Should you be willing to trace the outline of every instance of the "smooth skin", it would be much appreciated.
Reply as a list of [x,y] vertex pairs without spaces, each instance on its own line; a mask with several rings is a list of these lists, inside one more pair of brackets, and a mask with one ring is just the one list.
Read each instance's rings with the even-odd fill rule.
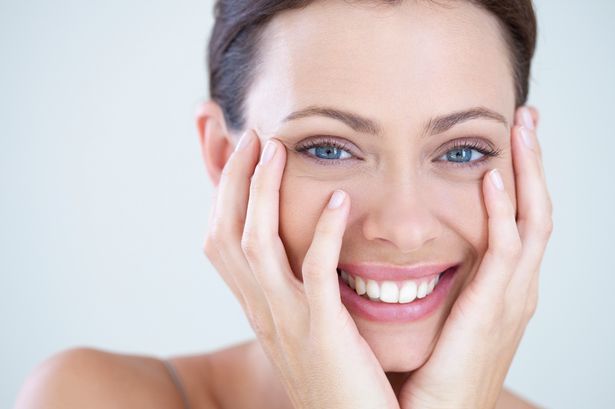
[[[420,401],[416,407],[425,407],[428,401],[437,397],[437,407],[457,407],[452,403],[484,397],[488,400],[496,396],[496,409],[531,408],[536,407],[505,388],[498,392],[502,380],[517,347],[520,335],[536,307],[538,284],[538,271],[530,267],[524,274],[525,281],[508,279],[504,276],[486,288],[491,297],[504,293],[507,298],[513,296],[514,285],[530,287],[516,297],[526,300],[522,311],[514,306],[523,304],[511,298],[507,307],[487,316],[470,311],[456,322],[463,322],[464,318],[478,327],[476,331],[459,331],[460,338],[455,337],[446,344],[444,335],[434,354],[434,361],[430,360],[405,383],[399,383],[395,377],[389,377],[393,388],[406,390],[406,408],[415,399]],[[181,399],[159,358],[118,354],[92,349],[80,348],[59,353],[38,366],[22,387],[15,408],[66,408],[87,406],[92,408],[121,407],[182,408]],[[197,408],[250,408],[262,407],[291,408],[291,403],[269,361],[261,346],[259,342],[253,341],[201,355],[177,357],[172,359],[187,389],[191,403]],[[526,237],[525,243],[547,237],[552,227],[541,225],[545,219],[540,212],[550,210],[550,201],[546,192],[540,148],[534,130],[526,128],[534,147],[528,150],[521,138],[521,125],[516,125],[513,135],[515,166],[528,171],[518,173],[518,197],[524,200],[516,223],[519,237]],[[231,160],[220,184],[217,203],[237,199],[227,186],[250,185],[250,166],[244,163],[256,162],[258,143],[253,142],[237,155],[250,155],[245,162]],[[339,244],[339,226],[343,225],[349,205],[348,199],[338,209],[324,209],[322,219],[337,222],[338,230],[314,236],[314,249],[332,255]],[[494,205],[502,204],[502,223],[510,226],[511,214],[506,215],[507,198],[492,187],[486,173],[483,181],[485,190],[493,193]],[[465,367],[446,364],[447,354],[455,353],[459,349],[469,352]],[[370,373],[383,380],[368,353],[360,372],[365,377]],[[223,278],[233,283],[231,287],[236,294],[241,294],[229,270],[221,270]],[[518,266],[532,254],[528,244],[523,244]],[[323,369],[308,357],[304,371]],[[485,357],[482,368],[472,357],[473,353]],[[515,237],[515,231],[509,232],[504,228],[497,231],[503,240],[508,233]],[[445,365],[446,382],[441,379],[439,365]],[[334,296],[318,301],[337,303],[340,299]],[[333,251],[321,245],[328,239],[332,241]],[[260,373],[259,377],[245,378],[244,373]],[[323,280],[323,284],[334,288],[337,282]],[[538,120],[537,110],[530,108],[534,122]],[[282,149],[276,160],[283,161],[284,154]],[[476,407],[492,407],[484,403],[476,403]],[[237,206],[240,212],[249,205],[245,204]],[[522,121],[520,108],[515,118]],[[445,403],[438,399],[443,396],[449,397]],[[356,334],[351,324],[349,333]],[[493,229],[500,229],[495,220]],[[455,330],[455,325],[451,325],[451,335]],[[489,336],[483,336],[484,331],[489,331]],[[495,382],[484,382],[485,377]],[[413,381],[420,385],[413,388]],[[336,344],[328,344],[326,350]],[[337,399],[353,399],[346,396]],[[327,318],[322,324],[329,325]],[[361,398],[359,405],[366,404]]]
[[[371,404],[389,407],[533,407],[501,387],[524,329],[536,307],[539,264],[552,228],[550,206],[535,129],[539,114],[531,107],[529,118],[514,108],[513,84],[503,43],[491,16],[463,2],[442,9],[422,2],[405,2],[395,9],[351,6],[347,2],[327,1],[275,17],[267,30],[264,63],[246,101],[247,128],[255,131],[253,141],[243,150],[233,153],[238,136],[228,131],[222,109],[212,100],[202,105],[197,117],[203,157],[218,194],[204,250],[242,305],[259,339],[202,355],[173,358],[195,407],[233,408],[310,406],[346,402],[355,407]],[[25,384],[18,400],[18,408],[124,406],[181,407],[181,400],[159,359],[124,355],[78,348],[58,354],[39,366]],[[456,260],[464,262],[444,306],[424,320],[389,327],[348,315],[341,306],[335,267],[338,261],[379,261],[402,265]],[[359,133],[330,118],[305,118],[288,122],[280,121],[292,110],[323,102],[377,120],[384,130],[381,139]],[[473,135],[500,148],[502,154],[470,169],[433,161],[449,150],[451,140]],[[355,155],[347,167],[318,164],[296,149],[300,143],[314,135],[344,137]],[[419,131],[431,116],[478,105],[485,106],[503,114],[509,127],[478,117],[424,140]],[[257,165],[265,141],[278,143],[277,153],[266,165]],[[325,206],[334,190],[346,191],[346,200],[335,210]],[[500,170],[505,191],[494,189],[487,177],[492,168]],[[526,150],[519,139],[521,123],[527,128],[535,148]],[[372,391],[358,397],[346,390]]]
[[527,324],[536,309],[539,265],[551,230],[549,197],[547,192],[539,147],[533,130],[518,125],[513,131],[512,144],[519,203],[517,220],[514,207],[500,180],[490,170],[483,178],[484,199],[489,213],[489,246],[475,277],[454,304],[435,349],[427,363],[413,373],[402,383],[390,387],[376,358],[358,332],[351,317],[340,301],[338,280],[335,271],[350,206],[347,194],[336,208],[326,205],[316,226],[312,245],[307,252],[302,269],[303,288],[292,273],[278,234],[279,190],[285,162],[285,151],[282,144],[270,139],[252,176],[251,170],[257,160],[256,137],[250,130],[238,144],[243,147],[232,155],[222,174],[216,206],[212,210],[211,231],[206,240],[206,253],[241,302],[268,357],[276,364],[294,407],[413,408],[491,408],[496,405],[504,379]]

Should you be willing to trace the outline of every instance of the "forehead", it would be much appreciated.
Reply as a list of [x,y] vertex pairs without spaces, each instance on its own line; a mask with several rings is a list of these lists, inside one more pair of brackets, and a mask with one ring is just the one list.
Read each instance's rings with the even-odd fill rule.
[[380,1],[358,2],[328,0],[314,2],[304,9],[288,10],[276,15],[265,30],[261,46],[261,62],[257,68],[255,80],[246,98],[247,120],[263,133],[275,132],[282,119],[291,112],[312,105],[325,105],[345,109],[378,119],[387,127],[398,127],[405,132],[415,130],[429,117],[475,106],[484,106],[502,113],[511,124],[514,107],[514,87],[507,49],[494,16],[464,0],[439,4],[429,1],[405,1],[393,6]]

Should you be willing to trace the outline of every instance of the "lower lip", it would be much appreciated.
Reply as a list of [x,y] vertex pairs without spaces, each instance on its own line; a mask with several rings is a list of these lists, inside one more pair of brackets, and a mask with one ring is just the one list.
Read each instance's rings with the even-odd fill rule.
[[421,299],[416,299],[409,303],[387,303],[376,301],[372,301],[359,295],[345,283],[342,280],[341,276],[338,275],[342,302],[350,312],[369,320],[381,322],[404,322],[415,321],[427,317],[440,307],[446,298],[450,290],[455,273],[458,269],[459,265],[447,269],[442,275],[432,293]]

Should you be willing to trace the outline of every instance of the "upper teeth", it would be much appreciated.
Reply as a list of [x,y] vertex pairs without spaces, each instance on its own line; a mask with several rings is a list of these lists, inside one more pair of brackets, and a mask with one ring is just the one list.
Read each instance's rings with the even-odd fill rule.
[[439,274],[428,278],[423,278],[419,280],[406,280],[401,282],[389,281],[384,281],[380,282],[370,279],[365,279],[359,276],[354,276],[341,269],[341,274],[342,280],[352,288],[358,295],[362,295],[366,294],[372,301],[377,301],[389,303],[408,303],[413,301],[417,298],[421,299],[430,294],[439,281]]

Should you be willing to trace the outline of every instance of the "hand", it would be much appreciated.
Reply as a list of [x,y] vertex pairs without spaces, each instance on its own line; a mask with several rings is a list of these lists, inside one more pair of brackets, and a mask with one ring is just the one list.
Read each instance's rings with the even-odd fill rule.
[[[506,190],[499,190],[491,181],[491,171],[483,178],[483,193],[489,218],[488,225],[488,248],[475,276],[455,302],[432,354],[426,363],[409,376],[400,391],[400,404],[402,409],[439,408],[493,408],[500,394],[504,380],[527,324],[535,312],[538,294],[538,273],[547,242],[552,231],[552,206],[546,185],[540,150],[533,124],[530,129],[521,127],[523,113],[522,108],[516,112],[517,123],[513,130],[512,146],[518,205],[516,222],[514,208]],[[524,144],[522,136],[523,128],[534,146],[530,149]]]
[[359,333],[352,318],[341,301],[336,268],[350,205],[348,195],[342,196],[343,202],[336,208],[324,207],[311,244],[302,264],[303,284],[293,275],[283,244],[278,233],[279,211],[279,189],[286,158],[284,146],[278,141],[271,139],[263,154],[270,152],[268,148],[275,147],[275,152],[268,162],[262,161],[254,168],[259,148],[258,137],[250,130],[239,143],[246,142],[243,149],[235,150],[223,170],[218,192],[210,219],[211,229],[206,238],[205,252],[240,302],[267,356],[275,365],[294,407],[301,408],[336,408],[399,409],[399,405],[384,372],[369,346]]

